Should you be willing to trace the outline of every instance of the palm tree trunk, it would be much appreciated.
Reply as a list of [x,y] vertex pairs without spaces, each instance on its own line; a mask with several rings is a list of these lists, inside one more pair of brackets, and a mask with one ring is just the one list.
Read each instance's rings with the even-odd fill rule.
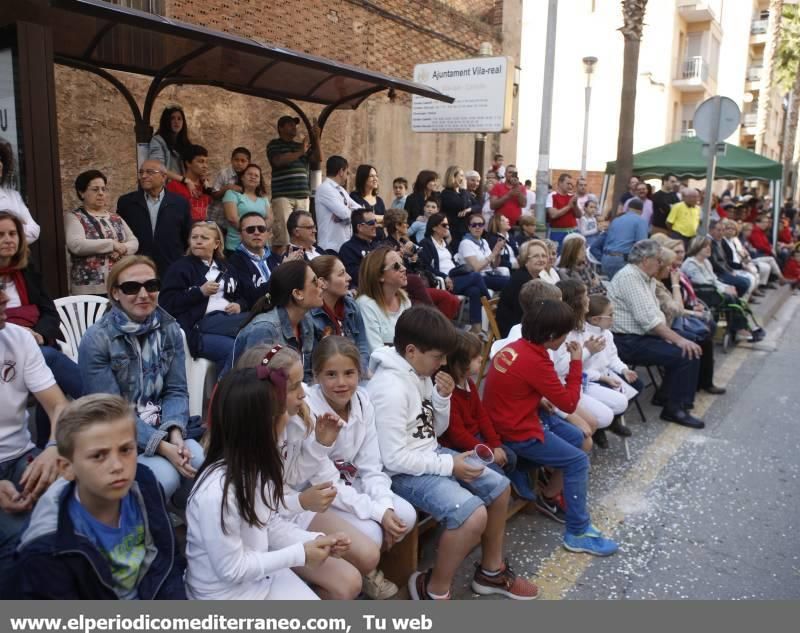
[[763,154],[770,111],[772,107],[772,98],[773,78],[777,52],[780,39],[783,4],[783,0],[770,0],[769,6],[768,35],[764,53],[764,64],[759,96],[757,115],[756,146],[755,153]]
[[624,52],[617,153],[614,192],[612,202],[612,218],[618,201],[626,189],[633,170],[633,151],[636,96],[638,73],[639,52],[647,0],[622,0],[622,7],[624,26],[620,29],[624,38]]
[[784,178],[784,188],[788,191],[794,192],[797,184],[790,180],[792,169],[792,164],[794,153],[795,141],[797,134],[798,120],[800,112],[800,64],[798,67],[792,89],[790,103],[790,108],[787,114],[788,118],[787,132],[783,148]]

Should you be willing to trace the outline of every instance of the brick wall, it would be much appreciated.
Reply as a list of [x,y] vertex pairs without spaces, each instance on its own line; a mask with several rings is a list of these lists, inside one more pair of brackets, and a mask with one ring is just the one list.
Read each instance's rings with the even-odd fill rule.
[[[502,0],[330,0],[323,5],[313,0],[300,0],[290,5],[259,0],[165,0],[167,16],[177,19],[287,47],[409,79],[416,63],[475,56],[481,41],[491,41],[497,55],[502,49],[499,25],[502,21]],[[135,188],[135,147],[132,116],[125,101],[110,84],[92,74],[56,66],[56,74],[62,180],[65,210],[76,204],[72,183],[78,172],[96,167],[108,173],[113,197]],[[356,111],[339,111],[330,118],[323,136],[323,153],[341,153],[353,163],[374,162],[382,173],[383,191],[388,198],[391,178],[397,174],[412,178],[419,169],[432,167],[443,172],[450,163],[472,166],[472,135],[412,135],[409,123],[409,97],[400,94],[393,104],[383,95],[372,97]],[[161,109],[169,103],[181,103],[186,111],[191,139],[209,148],[212,173],[226,165],[231,148],[241,144],[251,148],[255,160],[268,170],[264,154],[265,143],[275,136],[274,121],[287,110],[283,105],[212,88],[171,86],[162,92],[156,103],[150,125],[156,126]],[[119,73],[119,77],[128,85],[141,105],[150,79]],[[394,151],[383,125],[390,121],[405,142],[403,151]],[[320,107],[304,104],[307,114],[318,114]],[[486,153],[499,145],[496,139]]]

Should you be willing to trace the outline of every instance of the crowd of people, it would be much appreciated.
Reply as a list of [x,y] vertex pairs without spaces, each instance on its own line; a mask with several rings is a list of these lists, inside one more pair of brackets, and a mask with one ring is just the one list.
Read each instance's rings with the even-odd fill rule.
[[[637,180],[604,218],[584,179],[561,174],[547,198],[547,237],[537,235],[530,185],[498,154],[486,176],[451,165],[443,174],[423,169],[412,182],[395,177],[391,201],[381,199],[378,170],[368,163],[355,167],[354,189],[348,191],[350,165],[343,156],[322,157],[317,129],[298,139],[298,118],[282,116],[265,152],[271,184],[246,147],[233,149],[229,167],[209,180],[207,149],[190,141],[185,113],[175,105],[165,109],[146,158],[138,168],[139,188],[111,202],[106,174],[92,169],[74,179],[79,206],[64,217],[72,294],[105,296],[110,309],[83,334],[76,363],[59,350],[59,315],[28,255],[40,229],[11,183],[12,154],[0,144],[0,393],[5,404],[0,417],[0,586],[0,595],[26,598],[207,599],[314,599],[391,598],[399,589],[380,571],[380,558],[411,531],[421,511],[443,525],[432,568],[412,574],[407,587],[413,599],[448,599],[457,569],[478,543],[482,550],[471,585],[475,593],[524,600],[537,598],[538,587],[513,571],[503,545],[511,491],[564,527],[563,546],[570,551],[608,557],[618,546],[592,524],[586,499],[592,447],[608,447],[606,432],[629,436],[621,417],[643,388],[634,367],[658,365],[665,373],[654,399],[664,420],[699,429],[705,424],[691,413],[696,392],[725,393],[714,381],[714,333],[723,318],[731,340],[763,338],[748,307],[774,283],[800,283],[800,253],[789,212],[774,251],[769,236],[771,218],[750,198],[719,197],[708,237],[699,235],[699,194],[668,173],[656,193]],[[189,414],[185,345],[192,356],[213,362],[218,378],[203,419]],[[499,295],[496,317],[503,338],[488,349],[482,299]],[[326,177],[310,198],[309,169],[324,162]],[[484,383],[477,373],[486,352],[491,356]],[[29,397],[36,402],[35,424],[28,422]],[[175,524],[185,525],[185,542],[176,540]]]

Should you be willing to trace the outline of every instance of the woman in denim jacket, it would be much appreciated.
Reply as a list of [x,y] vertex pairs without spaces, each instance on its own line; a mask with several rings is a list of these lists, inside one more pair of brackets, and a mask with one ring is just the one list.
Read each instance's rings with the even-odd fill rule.
[[357,302],[348,295],[350,277],[340,259],[332,255],[316,257],[310,264],[322,284],[323,305],[310,311],[315,327],[317,340],[333,335],[345,336],[354,342],[358,348],[361,361],[361,374],[366,377],[369,361],[369,349],[362,316]]
[[204,458],[202,447],[195,441],[186,438],[189,409],[183,341],[179,324],[157,304],[160,286],[154,261],[144,256],[128,256],[119,261],[111,270],[107,279],[107,290],[112,309],[84,333],[79,350],[79,366],[86,393],[106,393],[118,395],[130,401],[136,409],[137,435],[140,463],[150,468],[165,491],[166,498],[179,507],[184,506],[195,475]]
[[293,348],[303,357],[304,379],[309,385],[312,379],[311,356],[315,341],[313,320],[309,311],[322,306],[322,288],[318,278],[311,266],[304,260],[285,261],[274,270],[269,282],[269,292],[253,306],[250,319],[246,322],[236,337],[233,352],[233,364],[247,349],[260,344],[273,345],[277,344]]

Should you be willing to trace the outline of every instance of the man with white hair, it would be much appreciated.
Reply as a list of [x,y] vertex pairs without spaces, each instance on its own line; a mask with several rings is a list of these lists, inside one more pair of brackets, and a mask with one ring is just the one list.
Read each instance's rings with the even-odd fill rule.
[[608,296],[614,304],[613,326],[614,340],[620,357],[625,363],[637,366],[657,365],[666,369],[659,395],[664,399],[661,419],[697,429],[704,429],[705,423],[689,413],[697,390],[702,350],[697,344],[684,338],[668,327],[655,293],[656,282],[655,278],[662,265],[660,257],[662,248],[656,240],[645,239],[634,244],[628,256],[627,263],[612,279],[608,288]]
[[481,176],[476,170],[470,170],[465,172],[466,187],[469,193],[470,193],[478,200],[480,199],[479,192],[480,185],[481,181]]

